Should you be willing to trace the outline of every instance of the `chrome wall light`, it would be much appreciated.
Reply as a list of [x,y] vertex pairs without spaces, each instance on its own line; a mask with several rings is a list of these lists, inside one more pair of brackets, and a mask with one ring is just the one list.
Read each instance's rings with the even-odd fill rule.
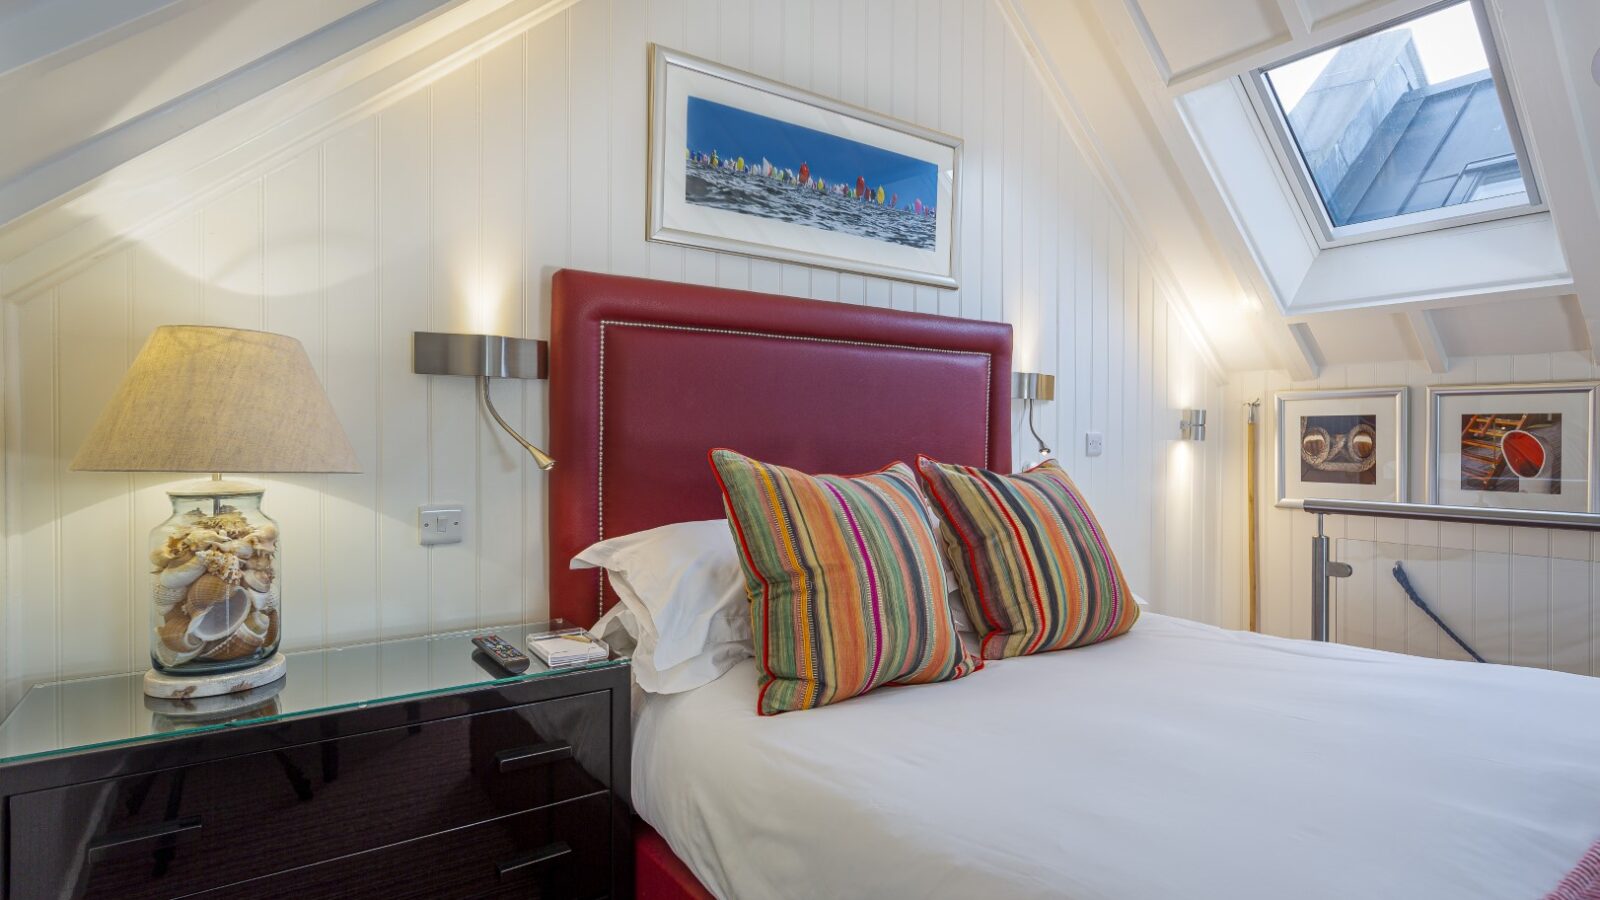
[[555,460],[515,431],[501,416],[493,405],[490,393],[490,378],[544,379],[548,377],[548,345],[547,341],[491,335],[414,332],[414,372],[418,374],[468,376],[477,377],[480,398],[493,420],[529,453],[542,471],[554,468]]
[[1181,440],[1203,441],[1206,439],[1206,424],[1207,414],[1205,409],[1184,409],[1179,425]]
[[1029,429],[1038,444],[1040,455],[1047,458],[1052,451],[1035,429],[1033,419],[1033,406],[1036,401],[1053,401],[1055,394],[1055,376],[1047,374],[1023,372],[1015,372],[1013,376],[1013,398],[1025,401]]

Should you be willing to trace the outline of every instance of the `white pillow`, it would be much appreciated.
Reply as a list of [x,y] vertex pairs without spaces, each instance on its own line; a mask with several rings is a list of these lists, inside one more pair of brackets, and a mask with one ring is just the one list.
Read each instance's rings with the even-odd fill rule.
[[597,622],[592,630],[618,652],[630,656],[634,683],[638,690],[652,694],[671,694],[689,691],[714,681],[744,659],[754,656],[751,641],[730,641],[711,645],[701,653],[684,662],[660,671],[652,662],[650,654],[640,650],[636,635],[642,630],[626,605],[618,604]]
[[627,614],[601,620],[610,628],[616,622],[636,640],[632,661],[641,687],[652,692],[669,693],[691,689],[714,679],[753,652],[750,618],[743,571],[727,521],[720,519],[673,524],[602,541],[584,550],[571,561],[572,568],[603,567]]

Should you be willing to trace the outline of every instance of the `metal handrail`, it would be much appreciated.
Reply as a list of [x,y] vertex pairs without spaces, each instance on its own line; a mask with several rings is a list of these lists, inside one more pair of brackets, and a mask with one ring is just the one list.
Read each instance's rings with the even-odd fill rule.
[[1331,560],[1331,543],[1324,530],[1325,515],[1349,515],[1379,518],[1393,518],[1422,521],[1528,527],[1600,532],[1600,514],[1474,507],[1335,499],[1307,499],[1280,504],[1288,508],[1299,508],[1316,516],[1316,534],[1312,540],[1312,638],[1321,641],[1334,641],[1333,595],[1330,578],[1349,576],[1353,571],[1348,564]]
[[1333,514],[1471,524],[1484,524],[1589,531],[1600,531],[1600,514],[1533,510],[1490,508],[1335,499],[1306,500],[1285,502],[1285,506],[1297,506],[1307,512],[1317,514]]

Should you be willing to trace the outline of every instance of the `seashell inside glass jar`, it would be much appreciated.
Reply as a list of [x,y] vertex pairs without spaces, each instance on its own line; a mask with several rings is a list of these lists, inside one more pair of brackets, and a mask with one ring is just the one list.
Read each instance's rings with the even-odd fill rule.
[[168,491],[173,515],[150,533],[150,560],[152,564],[151,655],[154,668],[169,675],[205,675],[251,668],[276,654],[281,634],[280,601],[281,556],[278,525],[260,510],[264,487],[247,483],[215,480]]

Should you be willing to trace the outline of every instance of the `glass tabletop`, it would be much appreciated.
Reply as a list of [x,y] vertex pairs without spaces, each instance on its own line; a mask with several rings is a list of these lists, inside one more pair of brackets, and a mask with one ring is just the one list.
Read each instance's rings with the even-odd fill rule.
[[495,684],[508,684],[572,672],[626,665],[626,659],[614,653],[606,659],[552,669],[531,654],[530,669],[519,675],[508,675],[475,658],[471,637],[493,633],[527,653],[526,636],[570,627],[564,621],[554,620],[315,650],[287,653],[287,674],[278,681],[241,693],[185,700],[154,699],[143,694],[143,672],[39,684],[29,689],[13,711],[0,724],[0,763],[141,741],[150,741],[334,710],[365,706]]

